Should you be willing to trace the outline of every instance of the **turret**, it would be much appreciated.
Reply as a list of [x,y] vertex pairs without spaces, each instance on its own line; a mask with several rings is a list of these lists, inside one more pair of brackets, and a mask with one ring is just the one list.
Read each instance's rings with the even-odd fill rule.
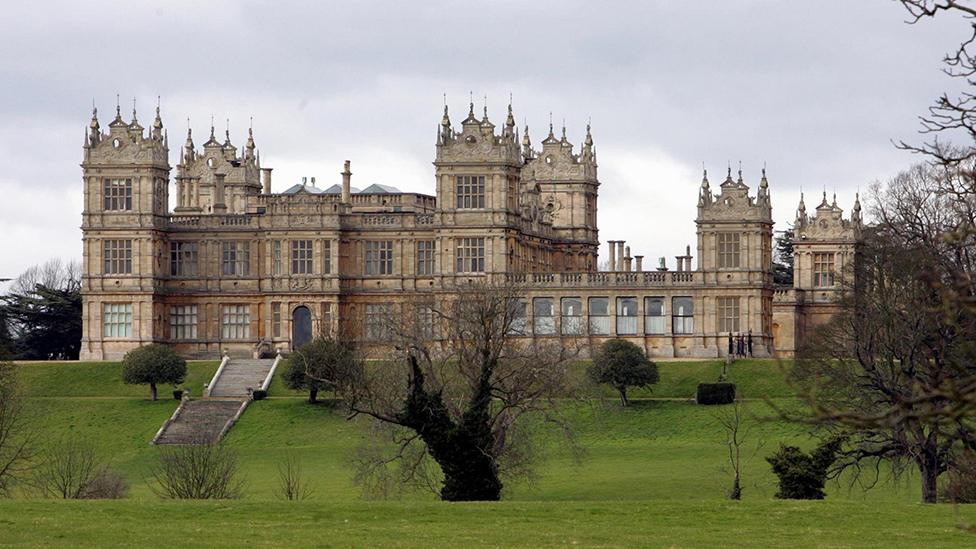
[[705,280],[714,283],[762,283],[766,280],[772,259],[772,228],[773,224],[768,185],[764,172],[756,196],[750,196],[750,188],[745,182],[740,168],[736,179],[732,179],[731,168],[729,164],[726,177],[720,186],[720,194],[712,195],[705,171],[699,191],[697,224],[699,269],[707,272]]

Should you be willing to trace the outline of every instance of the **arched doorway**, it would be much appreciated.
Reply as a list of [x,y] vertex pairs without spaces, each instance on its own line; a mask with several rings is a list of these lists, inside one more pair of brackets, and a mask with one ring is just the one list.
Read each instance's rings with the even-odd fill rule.
[[312,340],[312,322],[311,313],[308,307],[304,306],[300,306],[293,310],[292,321],[292,328],[291,347],[293,351],[304,345]]

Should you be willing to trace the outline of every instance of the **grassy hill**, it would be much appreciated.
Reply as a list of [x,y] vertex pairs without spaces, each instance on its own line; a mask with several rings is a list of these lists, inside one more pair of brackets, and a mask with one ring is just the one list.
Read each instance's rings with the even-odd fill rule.
[[[676,546],[778,544],[805,538],[809,545],[846,545],[855,533],[893,531],[895,545],[911,545],[932,534],[947,542],[971,540],[955,528],[952,507],[920,505],[915,481],[885,482],[868,493],[841,483],[831,485],[825,502],[786,502],[774,500],[775,480],[763,458],[784,442],[810,446],[815,440],[802,428],[775,420],[758,421],[770,413],[762,397],[792,403],[777,362],[756,360],[736,362],[731,373],[757,422],[757,435],[743,474],[744,500],[736,504],[723,499],[729,484],[722,430],[716,420],[717,408],[698,406],[689,401],[698,382],[715,380],[722,365],[717,361],[660,363],[661,381],[651,392],[637,391],[631,408],[620,409],[611,390],[587,403],[573,403],[568,411],[586,455],[577,463],[561,439],[541,431],[541,444],[547,457],[533,482],[510,483],[503,504],[444,504],[428,493],[412,493],[397,501],[364,501],[349,459],[369,436],[362,420],[348,420],[327,404],[311,406],[276,380],[269,400],[254,402],[225,440],[240,456],[246,487],[242,500],[227,502],[162,502],[149,489],[145,479],[157,452],[148,442],[178,403],[172,400],[149,401],[147,387],[122,385],[118,363],[34,363],[21,366],[32,409],[32,420],[47,445],[71,436],[92,439],[106,458],[129,477],[133,489],[125,502],[0,501],[0,542],[31,543],[31,532],[65,533],[60,542],[87,545],[166,542],[238,545],[249,541],[291,544],[328,543],[339,545],[508,545],[545,546],[577,543],[608,546],[663,545]],[[315,492],[312,500],[298,503],[276,500],[277,465],[287,454],[300,459]],[[216,369],[217,362],[192,362],[188,383],[196,396]],[[220,538],[206,537],[215,525],[224,525]],[[152,529],[155,517],[165,523]],[[976,517],[968,508],[963,516]]]

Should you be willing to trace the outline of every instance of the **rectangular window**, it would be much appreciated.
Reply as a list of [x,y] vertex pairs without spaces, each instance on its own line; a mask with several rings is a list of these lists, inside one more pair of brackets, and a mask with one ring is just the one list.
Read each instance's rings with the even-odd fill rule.
[[222,271],[225,276],[249,276],[249,257],[250,243],[246,241],[224,241],[222,244]]
[[430,340],[434,338],[435,322],[435,311],[433,305],[429,304],[419,304],[416,309],[418,328],[418,336],[425,340]]
[[561,298],[561,333],[567,335],[580,335],[582,332],[582,299],[575,297]]
[[693,298],[689,297],[674,297],[672,300],[672,315],[673,323],[672,332],[675,334],[690,334],[694,333],[694,311]]
[[393,274],[393,241],[366,241],[365,266],[365,274],[374,276],[379,275],[388,275]]
[[589,313],[589,333],[595,335],[610,335],[609,297],[592,297],[588,299]]
[[106,338],[124,338],[131,337],[132,333],[132,303],[105,303],[103,309],[103,336]]
[[282,275],[282,241],[278,240],[274,240],[272,243],[272,267],[273,275],[278,276]]
[[485,207],[485,176],[456,176],[456,209],[476,209]]
[[171,331],[170,336],[172,340],[188,340],[197,339],[197,334],[198,318],[196,305],[181,305],[171,307],[170,312],[170,325]]
[[508,332],[509,335],[527,335],[527,304],[525,300],[521,299],[511,299],[509,306],[510,322]]
[[104,210],[109,211],[128,211],[132,210],[132,179],[104,179]]
[[736,268],[740,267],[740,233],[717,233],[718,268]]
[[814,278],[814,287],[832,287],[835,285],[834,264],[835,253],[814,253],[814,260],[813,268]]
[[645,317],[645,334],[664,334],[666,326],[665,321],[665,301],[663,297],[644,297]]
[[457,240],[456,261],[456,273],[479,273],[485,271],[485,263],[484,259],[485,251],[485,238],[461,238]]
[[533,298],[533,330],[535,335],[553,335],[556,333],[555,326],[554,305],[553,298]]
[[291,274],[298,275],[313,274],[312,240],[295,240],[291,242]]
[[719,297],[717,300],[717,309],[719,324],[719,332],[737,332],[740,330],[739,321],[739,297]]
[[617,297],[617,335],[633,335],[637,334],[637,306],[638,302],[636,297]]
[[198,275],[198,244],[195,242],[181,242],[175,241],[170,243],[170,267],[171,276],[182,277],[191,277]]
[[392,305],[388,304],[367,304],[365,307],[365,339],[371,341],[384,341],[388,340],[391,334],[390,325],[392,310]]
[[242,339],[246,339],[250,337],[250,307],[247,305],[223,305],[221,308],[221,316],[222,338],[227,340]]
[[282,324],[281,302],[274,302],[272,305],[272,338],[281,338]]
[[332,270],[331,268],[332,264],[332,240],[324,240],[323,243],[323,274],[331,274]]
[[132,240],[105,240],[103,249],[104,269],[105,274],[132,274]]
[[419,276],[428,276],[434,274],[434,241],[417,241],[416,246],[416,274]]
[[328,336],[331,337],[333,334],[332,317],[332,303],[322,303],[322,326],[321,330]]

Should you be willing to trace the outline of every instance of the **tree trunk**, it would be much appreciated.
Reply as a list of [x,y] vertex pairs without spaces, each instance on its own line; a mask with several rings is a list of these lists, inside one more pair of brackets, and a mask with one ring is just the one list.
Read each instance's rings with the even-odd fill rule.
[[309,404],[313,404],[317,403],[317,397],[318,389],[316,388],[312,388],[309,392],[308,402]]
[[730,499],[735,500],[741,500],[741,494],[740,477],[737,471],[734,478],[734,483],[731,491],[729,495]]
[[151,394],[151,398],[152,402],[157,400],[157,387],[156,383],[150,383]]
[[937,480],[939,472],[937,461],[934,457],[930,457],[926,455],[919,460],[919,468],[922,486],[922,499],[923,503],[937,503]]
[[618,389],[620,397],[621,405],[625,407],[629,405],[629,402],[626,395],[626,386],[619,386]]

